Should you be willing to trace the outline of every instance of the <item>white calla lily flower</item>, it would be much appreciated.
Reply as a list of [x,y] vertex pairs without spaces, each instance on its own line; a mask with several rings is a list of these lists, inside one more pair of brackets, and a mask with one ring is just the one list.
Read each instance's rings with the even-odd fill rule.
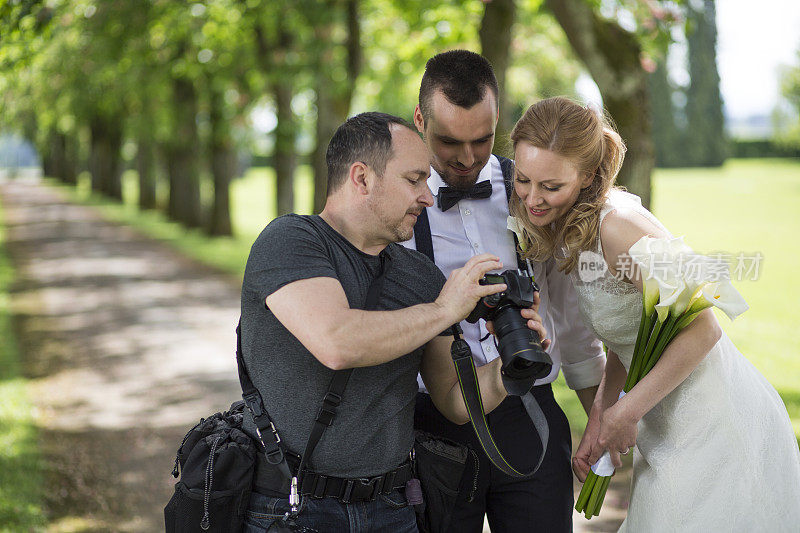
[[668,315],[673,309],[676,303],[687,290],[686,284],[681,280],[676,277],[671,276],[663,278],[656,278],[659,288],[659,302],[655,305],[655,309],[658,314],[658,320],[662,322],[666,321]]
[[638,266],[642,280],[644,296],[643,301],[647,317],[651,315],[659,298],[660,291],[658,282],[653,275],[652,270],[652,259],[654,254],[651,250],[651,244],[654,239],[648,236],[644,236],[630,247],[628,253],[633,261]]
[[707,283],[702,288],[696,299],[692,304],[690,308],[690,312],[695,312],[713,306],[718,307],[732,320],[746,311],[749,307],[744,299],[728,280],[723,281]]

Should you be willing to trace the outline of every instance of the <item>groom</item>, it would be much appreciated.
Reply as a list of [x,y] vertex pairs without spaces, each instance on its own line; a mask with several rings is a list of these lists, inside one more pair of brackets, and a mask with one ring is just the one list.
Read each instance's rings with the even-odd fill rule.
[[[428,149],[432,172],[427,184],[437,201],[416,224],[413,238],[403,244],[427,254],[446,275],[472,257],[488,251],[500,257],[505,269],[516,269],[519,263],[513,234],[507,230],[508,196],[504,173],[511,187],[512,162],[491,154],[498,116],[498,85],[489,61],[477,54],[460,49],[436,55],[427,62],[420,88],[419,103],[414,112],[414,122]],[[414,427],[469,445],[477,453],[478,465],[468,463],[450,526],[451,532],[482,532],[485,514],[494,533],[529,531],[571,532],[573,503],[570,430],[564,413],[554,399],[551,386],[561,367],[569,387],[574,389],[588,413],[604,368],[605,356],[599,341],[583,326],[571,282],[550,263],[533,263],[533,273],[540,288],[540,312],[554,342],[548,351],[554,363],[550,375],[537,381],[531,392],[547,418],[550,433],[547,450],[541,468],[530,478],[511,478],[492,465],[481,449],[470,425],[455,425],[439,413],[420,382]],[[543,446],[519,397],[510,396],[487,416],[496,444],[516,469],[532,470]],[[485,324],[460,323],[477,367],[485,364],[499,356],[492,337],[487,335]]]

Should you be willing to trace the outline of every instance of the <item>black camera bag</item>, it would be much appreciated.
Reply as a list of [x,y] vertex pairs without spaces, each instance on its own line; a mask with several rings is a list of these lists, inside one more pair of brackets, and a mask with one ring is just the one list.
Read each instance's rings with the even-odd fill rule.
[[415,464],[415,473],[420,482],[424,504],[415,506],[418,528],[421,533],[442,533],[448,530],[459,492],[459,488],[469,455],[475,455],[468,447],[443,437],[433,435],[423,431],[415,430],[414,456]]
[[242,430],[242,415],[245,405],[243,401],[236,401],[227,412],[218,413],[203,419],[186,434],[177,453],[173,475],[180,478],[175,487],[175,491],[165,509],[166,533],[178,532],[203,531],[224,533],[240,531],[244,523],[244,514],[249,502],[258,447],[253,438]]
[[[240,322],[236,329],[238,373],[244,401],[234,402],[228,411],[203,419],[186,434],[178,451],[172,475],[180,480],[175,486],[175,492],[164,510],[166,533],[190,533],[199,532],[238,533],[242,531],[252,489],[258,454],[264,454],[268,462],[288,484],[293,478],[287,458],[292,452],[284,447],[264,405],[263,399],[250,378],[243,358]],[[331,425],[353,369],[335,371],[297,469],[297,477],[302,477],[306,460],[311,457],[326,428]],[[391,258],[383,253],[380,272],[368,288],[364,309],[376,309]],[[278,520],[271,531],[312,531],[293,523],[296,513],[284,520]],[[250,435],[243,430],[243,410],[248,408],[258,429],[258,435]]]

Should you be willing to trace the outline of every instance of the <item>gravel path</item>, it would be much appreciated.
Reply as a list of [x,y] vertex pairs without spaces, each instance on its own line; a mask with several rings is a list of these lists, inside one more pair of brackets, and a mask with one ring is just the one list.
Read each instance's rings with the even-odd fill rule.
[[[235,364],[235,329],[239,304],[239,281],[181,256],[172,249],[124,227],[103,220],[92,208],[70,204],[59,192],[34,180],[0,181],[0,199],[4,207],[8,249],[17,270],[18,280],[11,289],[15,322],[41,430],[47,477],[47,507],[52,520],[49,531],[93,531],[147,532],[163,531],[163,509],[172,491],[173,480],[170,474],[176,449],[184,433],[201,417],[222,409],[240,397]],[[623,472],[606,499],[603,516],[588,522],[576,514],[575,531],[615,531],[624,515],[627,472]]]

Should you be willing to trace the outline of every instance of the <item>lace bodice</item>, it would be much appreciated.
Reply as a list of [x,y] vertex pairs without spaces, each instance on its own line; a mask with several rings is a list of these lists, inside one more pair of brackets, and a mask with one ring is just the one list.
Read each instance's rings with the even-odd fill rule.
[[[581,313],[585,321],[603,343],[617,354],[625,367],[629,368],[642,311],[642,295],[635,286],[612,275],[603,256],[602,244],[598,237],[596,248],[593,252],[584,252],[578,266],[570,275],[577,294]],[[639,197],[620,190],[612,190],[600,215],[600,225],[608,214],[618,209],[631,209],[641,214],[666,232],[666,228],[651,213],[642,206]],[[589,268],[590,263],[594,265],[595,271]]]

